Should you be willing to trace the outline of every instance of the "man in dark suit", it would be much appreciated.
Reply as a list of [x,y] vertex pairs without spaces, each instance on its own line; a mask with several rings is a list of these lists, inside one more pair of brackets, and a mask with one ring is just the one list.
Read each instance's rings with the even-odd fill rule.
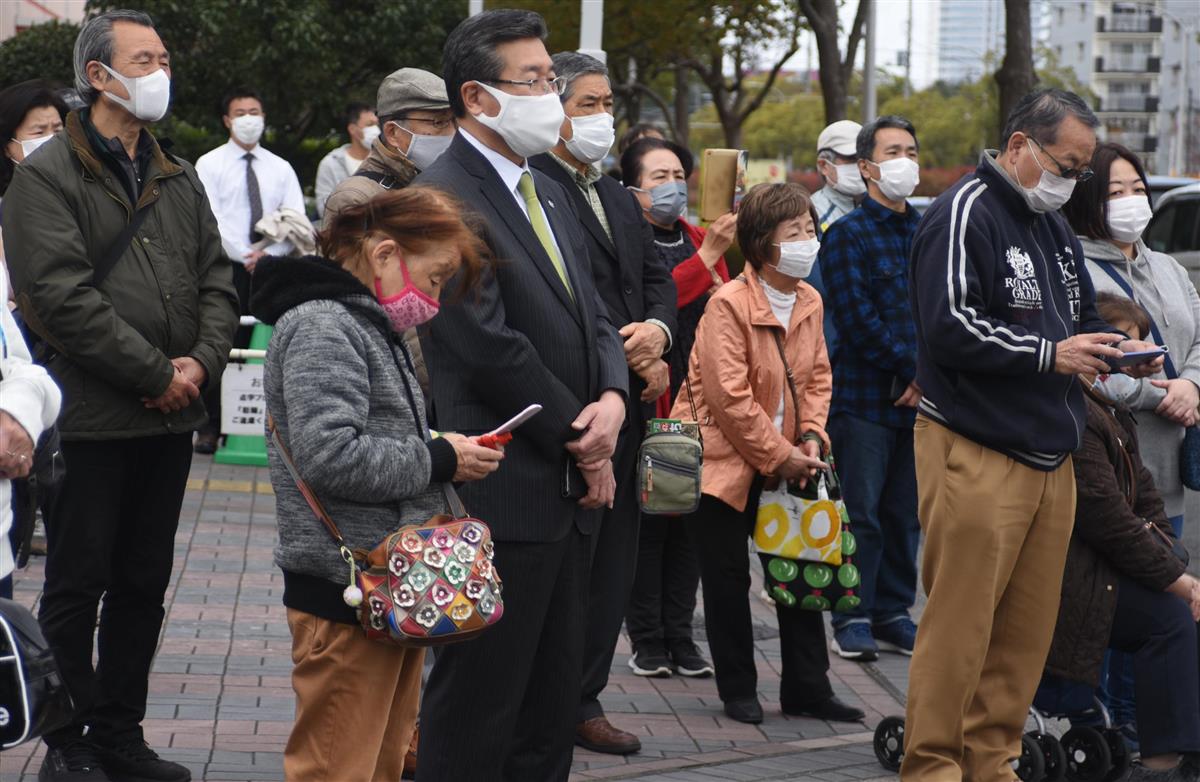
[[624,755],[641,749],[638,736],[611,726],[598,699],[606,685],[636,566],[639,518],[636,490],[636,456],[648,419],[654,416],[654,403],[669,384],[669,369],[663,358],[676,323],[676,295],[674,281],[654,249],[652,232],[635,197],[613,178],[602,175],[598,165],[608,153],[614,139],[612,110],[613,96],[606,67],[592,56],[568,51],[552,57],[556,75],[565,83],[562,101],[566,116],[559,143],[552,152],[530,159],[530,165],[560,183],[570,194],[586,231],[588,252],[596,285],[625,344],[625,357],[629,370],[630,393],[626,427],[621,434],[613,461],[617,487],[613,507],[606,511],[592,538],[592,572],[584,647],[583,678],[575,743],[591,750]]
[[622,344],[593,281],[581,221],[568,192],[540,172],[530,171],[525,159],[554,147],[563,119],[552,63],[543,43],[548,32],[540,14],[498,9],[467,18],[449,35],[443,51],[443,75],[459,131],[448,150],[414,184],[438,187],[459,198],[491,249],[495,261],[478,291],[447,295],[440,314],[422,340],[431,375],[433,414],[438,427],[473,435],[489,431],[531,403],[544,404],[543,411],[518,429],[507,448],[506,471],[462,489],[467,509],[490,524],[496,543],[495,564],[504,582],[505,617],[478,639],[441,650],[424,693],[418,779],[427,782],[565,780],[569,774],[578,699],[589,576],[590,537],[615,490],[611,459],[626,412],[628,377]]

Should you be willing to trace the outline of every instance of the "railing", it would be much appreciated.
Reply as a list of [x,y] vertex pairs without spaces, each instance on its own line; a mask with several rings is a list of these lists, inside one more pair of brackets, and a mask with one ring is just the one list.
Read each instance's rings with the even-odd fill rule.
[[1109,96],[1100,100],[1098,110],[1104,112],[1131,112],[1154,113],[1158,110],[1158,97],[1144,94],[1118,94]]
[[1159,73],[1161,68],[1161,58],[1157,56],[1142,54],[1117,53],[1106,56],[1099,56],[1095,58],[1095,71],[1103,73]]
[[1101,16],[1097,18],[1096,27],[1098,33],[1162,33],[1162,17],[1149,14],[1114,14],[1110,17]]

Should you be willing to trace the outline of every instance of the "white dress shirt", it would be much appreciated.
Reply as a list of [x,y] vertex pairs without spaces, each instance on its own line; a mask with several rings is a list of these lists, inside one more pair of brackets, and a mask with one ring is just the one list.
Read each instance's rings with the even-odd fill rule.
[[[197,160],[195,168],[205,189],[220,230],[223,246],[232,261],[242,263],[250,250],[251,212],[246,181],[247,161],[243,158],[248,152],[231,139],[227,143],[203,155]],[[257,144],[249,153],[253,156],[253,167],[259,186],[263,216],[267,216],[281,208],[288,207],[302,214],[306,212],[303,195],[297,176],[289,162]],[[286,255],[294,249],[289,241],[266,246],[263,251],[272,255]]]
[[[527,161],[522,166],[518,166],[510,160],[484,144],[463,128],[459,128],[458,132],[481,153],[497,173],[506,187],[514,198],[521,211],[528,219],[529,215],[525,200],[518,190],[519,181],[522,175],[527,172],[533,176]],[[560,257],[565,258],[547,213],[546,218],[547,227],[559,250]]]

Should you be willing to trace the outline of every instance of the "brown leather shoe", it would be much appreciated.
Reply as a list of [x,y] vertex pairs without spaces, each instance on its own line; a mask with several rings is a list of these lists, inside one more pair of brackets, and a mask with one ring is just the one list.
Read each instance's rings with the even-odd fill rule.
[[417,757],[419,737],[419,726],[414,728],[410,743],[404,759],[402,775],[402,779],[415,779],[417,764]]
[[616,728],[602,715],[577,724],[575,742],[578,745],[594,752],[619,755],[626,755],[640,751],[641,743],[636,735]]

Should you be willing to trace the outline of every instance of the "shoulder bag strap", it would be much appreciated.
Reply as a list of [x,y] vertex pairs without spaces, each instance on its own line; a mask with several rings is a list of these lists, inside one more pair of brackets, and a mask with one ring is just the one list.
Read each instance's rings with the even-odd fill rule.
[[348,552],[348,548],[337,526],[313,491],[300,475],[288,450],[279,434],[278,429],[273,417],[268,415],[268,428],[272,439],[285,467],[313,512],[326,528],[344,553]]
[[147,206],[137,211],[98,263],[94,265],[92,287],[98,288],[113,269],[117,262],[129,247],[136,233],[140,229],[151,208]]
[[[1095,266],[1099,267],[1104,272],[1119,286],[1129,299],[1137,301],[1130,283],[1111,264],[1104,262],[1095,262]],[[1170,354],[1165,354],[1164,359],[1164,371],[1168,379],[1173,380],[1179,377]],[[1143,307],[1150,324],[1151,335],[1157,345],[1164,345],[1162,336],[1155,322],[1147,310]]]
[[797,431],[800,426],[800,410],[799,397],[792,370],[786,356],[783,341],[777,329],[772,328],[772,334],[785,370],[786,380],[792,397],[795,410]]
[[374,181],[386,190],[391,190],[395,188],[396,180],[394,176],[374,171],[357,171],[354,176],[360,176]]

